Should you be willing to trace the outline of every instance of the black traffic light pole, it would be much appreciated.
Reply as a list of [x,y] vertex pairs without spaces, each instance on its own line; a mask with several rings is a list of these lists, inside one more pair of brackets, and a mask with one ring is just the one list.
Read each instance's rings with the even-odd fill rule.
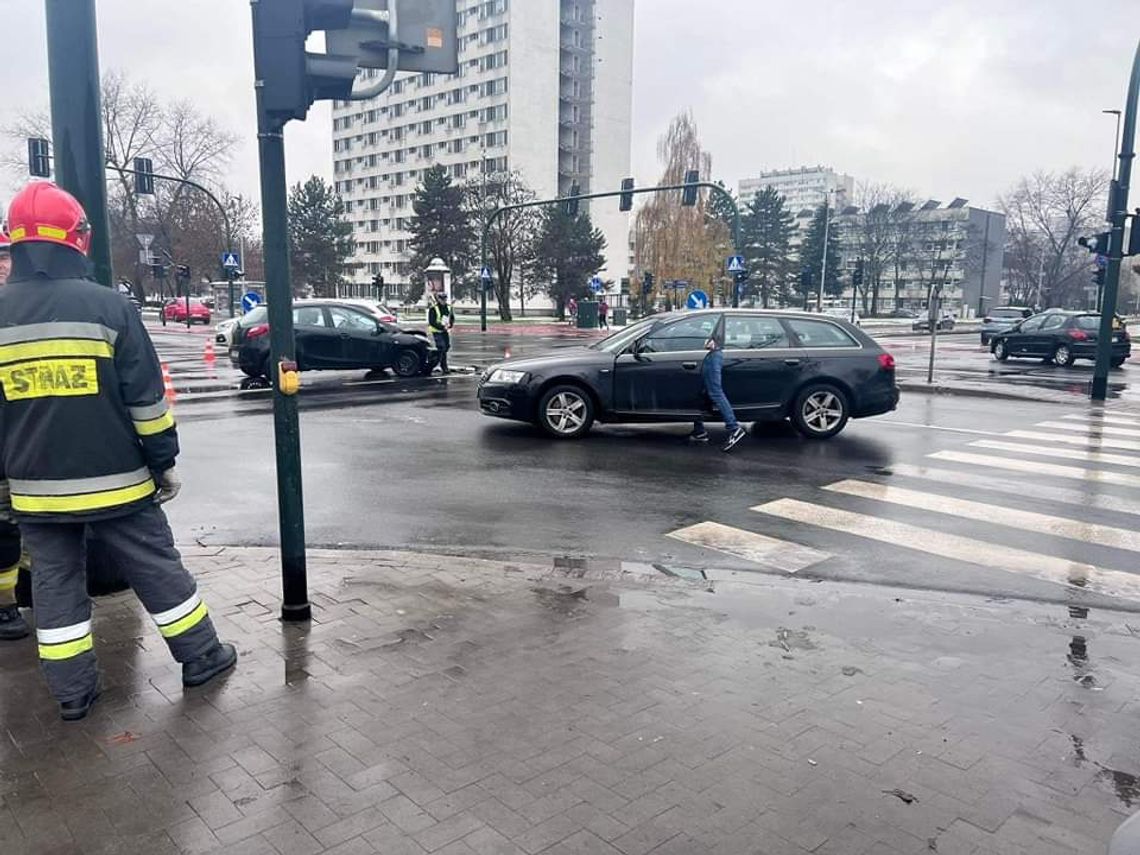
[[[488,218],[482,230],[481,243],[481,267],[488,267],[488,240],[491,227],[501,215],[516,210],[577,202],[603,198],[628,197],[637,194],[655,193],[704,188],[720,194],[733,209],[733,238],[734,252],[740,255],[742,246],[740,213],[736,201],[725,188],[717,184],[702,181],[689,183],[639,188],[626,188],[616,191],[571,195],[550,199],[536,200],[504,206],[496,209]],[[487,331],[486,283],[481,283],[481,332]],[[739,284],[734,281],[732,306],[739,307]]]
[[1119,176],[1110,197],[1111,228],[1108,250],[1108,263],[1103,294],[1094,376],[1091,388],[1091,400],[1103,401],[1107,398],[1108,378],[1112,355],[1112,340],[1124,247],[1124,231],[1127,218],[1130,177],[1133,162],[1138,103],[1140,103],[1140,43],[1138,43],[1134,57],[1125,108],[1124,128],[1119,155]]
[[56,176],[59,186],[74,195],[83,207],[92,229],[92,245],[90,253],[96,280],[109,288],[114,284],[112,269],[105,178],[99,67],[95,4],[94,0],[46,0],[45,4],[53,146],[56,153]]

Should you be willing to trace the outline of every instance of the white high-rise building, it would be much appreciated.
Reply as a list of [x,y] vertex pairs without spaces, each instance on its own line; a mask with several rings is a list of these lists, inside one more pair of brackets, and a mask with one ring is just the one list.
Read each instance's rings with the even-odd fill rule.
[[[355,280],[367,283],[376,272],[384,275],[389,298],[401,297],[409,279],[408,225],[413,216],[412,197],[425,169],[441,163],[456,181],[478,178],[482,169],[491,172],[518,171],[540,198],[565,194],[576,181],[582,192],[620,189],[621,178],[630,175],[631,139],[633,0],[455,0],[459,14],[459,75],[403,74],[385,94],[366,102],[335,102],[333,112],[334,181],[347,205],[357,244]],[[620,212],[615,198],[591,205],[591,217],[607,238],[607,267],[602,276],[615,280],[628,274],[629,215]]]
[[[816,166],[764,172],[754,178],[744,179],[739,182],[738,191],[742,208],[750,203],[755,196],[768,186],[773,187],[785,200],[785,207],[795,215],[809,209],[813,211],[822,205],[829,192],[844,194],[848,203],[854,194],[854,180],[852,176],[836,172],[828,167]],[[829,204],[836,204],[834,197]]]

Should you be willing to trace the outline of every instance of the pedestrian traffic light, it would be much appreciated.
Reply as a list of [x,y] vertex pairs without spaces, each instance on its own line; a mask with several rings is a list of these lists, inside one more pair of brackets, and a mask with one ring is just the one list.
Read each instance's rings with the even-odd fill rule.
[[179,264],[181,265],[176,265],[176,275],[179,280],[188,282],[191,277],[191,268],[187,265]]
[[652,292],[654,284],[654,275],[650,272],[647,271],[643,273],[643,289],[644,293],[648,294]]
[[44,138],[28,138],[27,142],[28,148],[28,169],[30,177],[51,178],[50,142]]
[[372,278],[373,285],[377,288],[383,288],[385,284],[385,279],[382,273],[376,273]]
[[1129,233],[1129,239],[1127,243],[1127,248],[1123,255],[1128,256],[1133,256],[1140,255],[1140,208],[1136,208],[1134,213],[1127,218],[1130,220]]
[[855,267],[852,276],[852,283],[855,288],[861,288],[864,280],[864,263],[863,259],[857,259]]
[[1093,283],[1098,286],[1102,286],[1105,284],[1106,274],[1106,270],[1098,265],[1094,265],[1092,279]]
[[153,162],[151,158],[136,157],[133,162],[134,174],[134,184],[136,195],[154,195],[154,185]]
[[[579,213],[579,200],[575,198],[567,198],[563,203],[563,212],[567,217],[576,218]],[[575,197],[580,194],[579,184],[576,182],[572,182],[568,196]]]
[[1110,234],[1109,232],[1102,232],[1089,237],[1078,237],[1078,244],[1088,250],[1090,253],[1104,255],[1108,253]]
[[698,194],[699,170],[687,170],[685,177],[685,187],[682,192],[682,205],[688,207],[696,206]]
[[810,267],[805,267],[801,269],[800,280],[803,290],[810,290],[813,284],[813,273]]
[[634,189],[635,183],[633,178],[624,178],[621,185],[622,193],[619,208],[623,212],[627,212],[631,210],[633,205],[633,192],[626,192]]

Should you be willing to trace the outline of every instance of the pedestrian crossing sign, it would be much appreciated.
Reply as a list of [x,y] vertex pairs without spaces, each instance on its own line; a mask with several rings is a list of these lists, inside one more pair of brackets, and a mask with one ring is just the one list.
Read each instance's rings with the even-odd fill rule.
[[737,255],[728,257],[727,262],[727,273],[742,273],[745,269],[745,260],[743,256]]

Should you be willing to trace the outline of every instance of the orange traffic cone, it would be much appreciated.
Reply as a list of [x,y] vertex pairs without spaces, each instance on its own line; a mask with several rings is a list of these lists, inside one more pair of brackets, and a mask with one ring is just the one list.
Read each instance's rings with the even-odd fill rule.
[[204,360],[206,363],[211,365],[216,362],[216,357],[214,343],[211,341],[207,341],[204,354]]
[[176,392],[167,363],[161,363],[164,388],[164,397],[171,406],[176,400]]

